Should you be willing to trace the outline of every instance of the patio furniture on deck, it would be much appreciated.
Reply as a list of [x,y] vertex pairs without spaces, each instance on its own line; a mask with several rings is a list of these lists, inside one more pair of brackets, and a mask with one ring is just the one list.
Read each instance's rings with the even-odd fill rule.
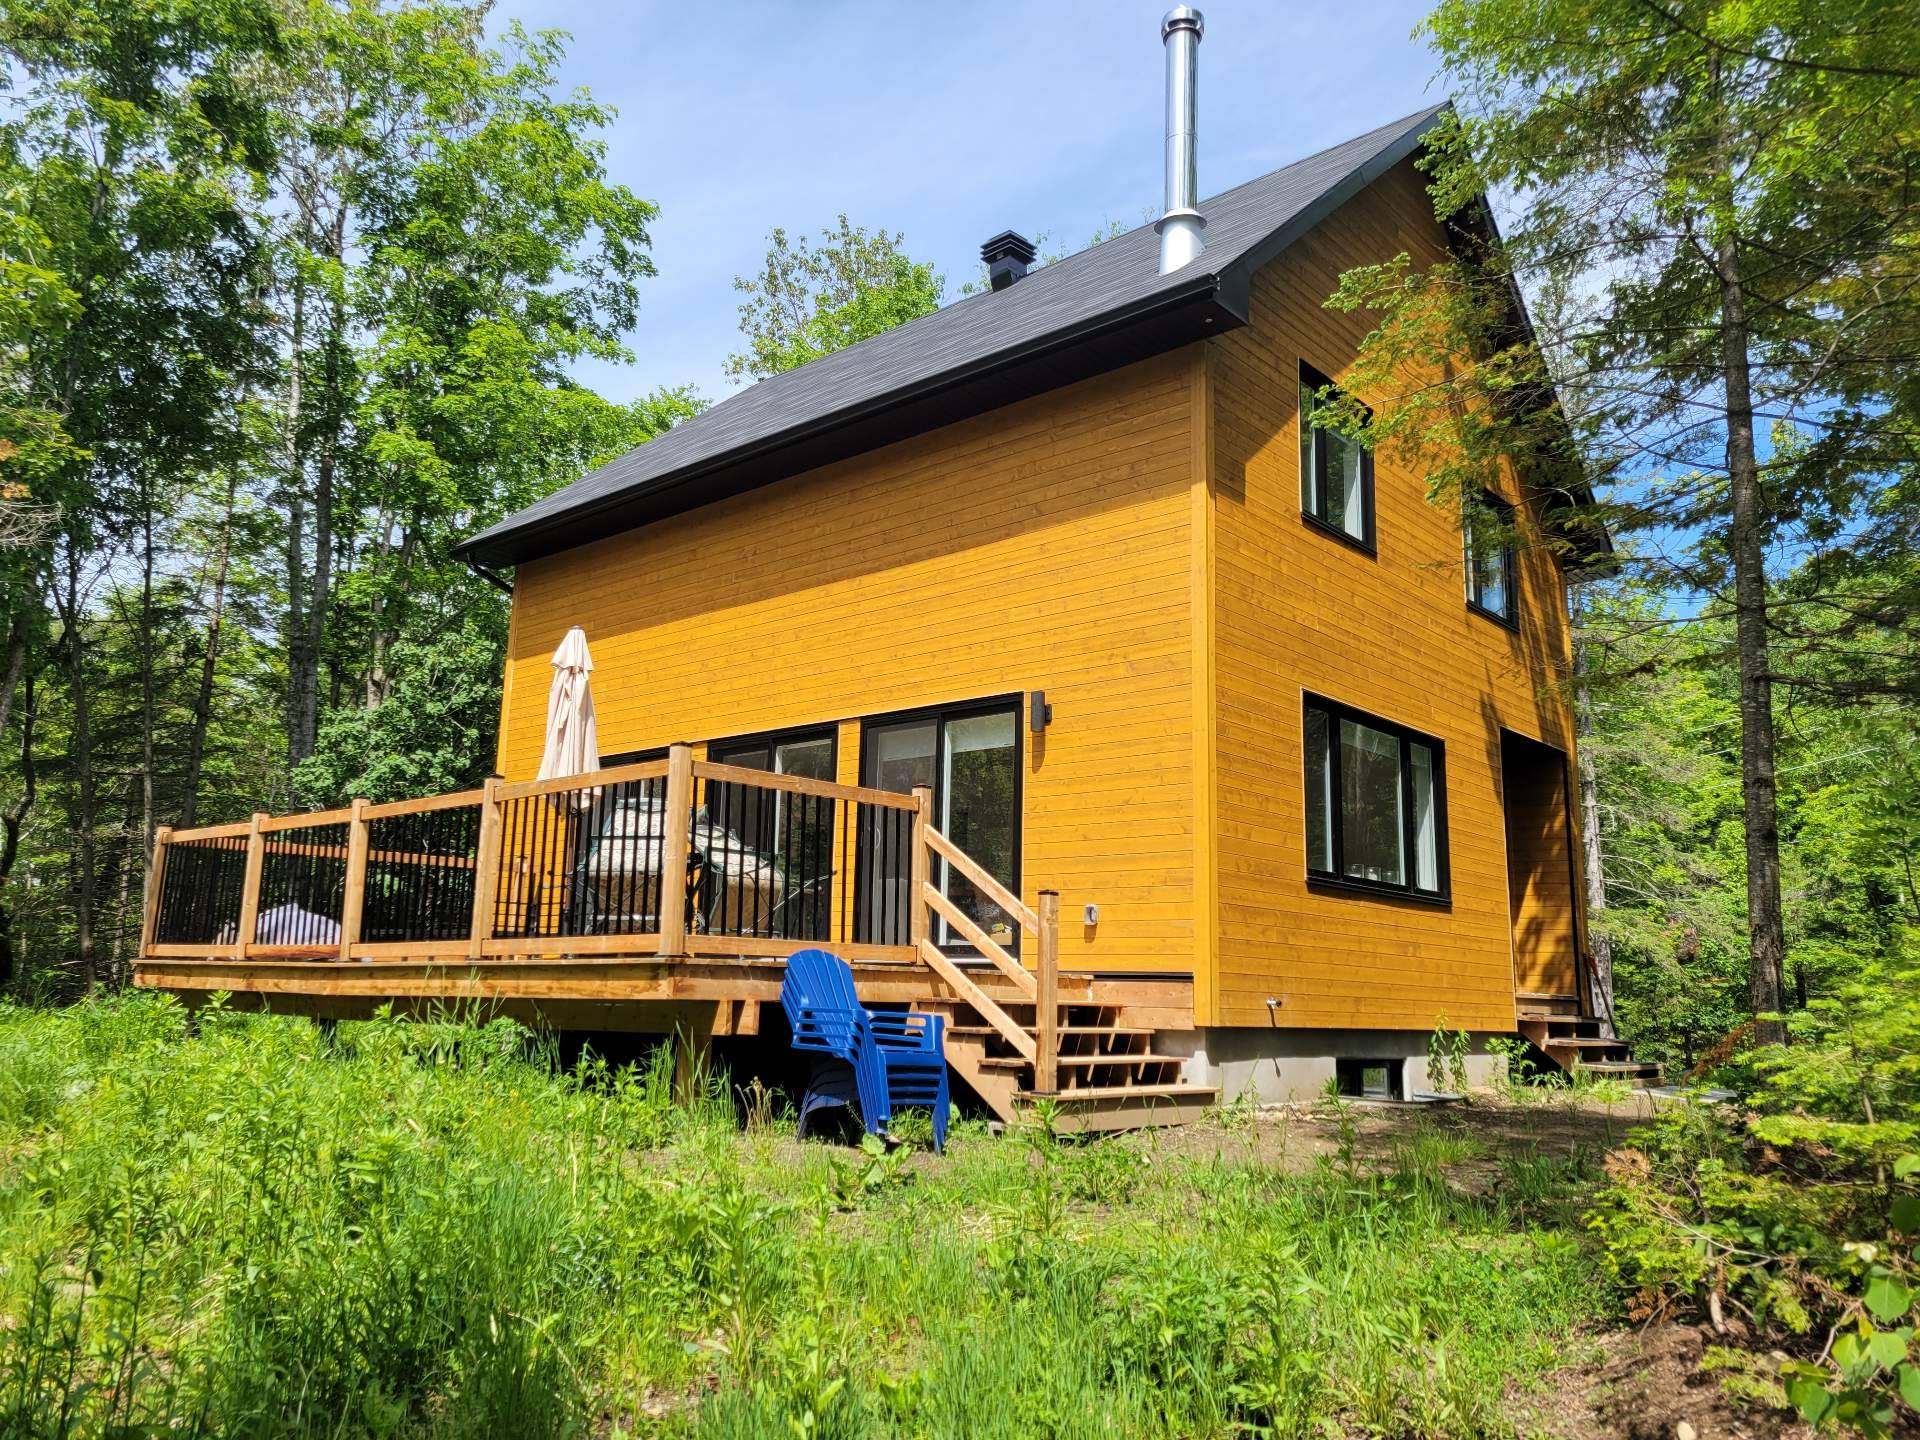
[[869,1011],[858,1000],[851,969],[842,958],[820,949],[805,949],[788,957],[781,1002],[790,1024],[793,1048],[818,1053],[800,1109],[798,1133],[803,1139],[810,1115],[821,1108],[852,1103],[867,1133],[885,1136],[894,1109],[922,1105],[931,1108],[935,1151],[943,1151],[950,1104],[942,1016],[915,1012]]
[[[633,933],[658,929],[659,882],[666,824],[663,796],[629,795],[597,802],[588,816],[589,841],[576,866],[573,890],[582,909],[580,928],[590,933]],[[711,933],[725,926],[749,934],[781,911],[784,883],[773,860],[755,851],[731,830],[713,822],[704,804],[690,814],[686,923],[689,932]]]

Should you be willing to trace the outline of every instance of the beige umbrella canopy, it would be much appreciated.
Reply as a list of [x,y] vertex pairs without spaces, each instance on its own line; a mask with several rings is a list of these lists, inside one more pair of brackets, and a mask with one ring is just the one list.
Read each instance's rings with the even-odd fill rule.
[[569,629],[551,659],[555,672],[551,687],[543,753],[536,779],[546,780],[592,772],[599,768],[595,712],[590,687],[590,676],[593,666],[584,631],[578,625]]

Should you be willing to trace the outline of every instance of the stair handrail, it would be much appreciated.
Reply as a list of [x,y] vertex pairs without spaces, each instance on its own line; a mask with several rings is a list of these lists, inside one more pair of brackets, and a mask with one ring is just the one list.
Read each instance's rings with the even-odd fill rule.
[[[1042,889],[1036,912],[932,824],[932,787],[915,787],[916,814],[912,864],[912,941],[924,962],[984,1018],[1034,1069],[1034,1093],[1047,1096],[1057,1092],[1059,1011],[1058,964],[1059,892]],[[1034,939],[1035,970],[1030,971],[998,943],[932,881],[933,860],[936,856],[966,879]],[[931,938],[930,914],[936,913],[1034,1005],[1034,1026],[1031,1035],[954,963]]]

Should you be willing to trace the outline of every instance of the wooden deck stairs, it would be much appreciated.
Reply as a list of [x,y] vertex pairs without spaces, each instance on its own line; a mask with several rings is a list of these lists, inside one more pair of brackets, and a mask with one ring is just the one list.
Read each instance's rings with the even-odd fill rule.
[[[947,1033],[948,1061],[996,1114],[1007,1121],[1042,1097],[1054,1101],[1056,1129],[1070,1132],[1140,1128],[1188,1123],[1217,1102],[1217,1089],[1183,1082],[1184,1058],[1154,1052],[1154,1029],[1115,1022],[1125,1016],[1118,1006],[1070,1004],[1060,1005],[1056,1027],[1055,1083],[1050,1097],[1037,1088],[1035,1059],[1020,1052],[1001,1029],[969,1006],[961,1007]],[[1015,1025],[1032,1033],[1035,1021],[1032,1005],[1001,1007]]]
[[[1045,1099],[1054,1103],[1054,1128],[1067,1132],[1128,1129],[1187,1123],[1218,1100],[1216,1088],[1182,1082],[1183,1059],[1153,1051],[1154,1030],[1129,1023],[1122,1007],[1076,1003],[1058,971],[1058,893],[1042,889],[1039,910],[1029,907],[923,818],[914,851],[914,889],[925,904],[916,907],[916,944],[922,958],[959,997],[948,1014],[947,1049],[949,1063],[1002,1120],[1013,1121],[1022,1109]],[[932,880],[936,862],[961,875],[1030,937],[1035,966],[1031,971],[990,936]],[[938,916],[951,936],[964,940],[993,966],[1002,998],[989,994],[931,938],[929,921]]]
[[1516,997],[1518,1027],[1521,1034],[1572,1077],[1623,1079],[1636,1088],[1651,1088],[1662,1084],[1662,1068],[1656,1063],[1633,1059],[1631,1047],[1623,1040],[1603,1036],[1599,1020],[1584,1016],[1576,995],[1520,992]]

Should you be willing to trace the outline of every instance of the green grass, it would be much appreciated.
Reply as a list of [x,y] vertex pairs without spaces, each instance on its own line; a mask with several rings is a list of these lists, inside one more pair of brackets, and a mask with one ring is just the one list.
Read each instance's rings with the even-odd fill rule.
[[1298,1175],[1156,1137],[1068,1145],[1036,1127],[997,1140],[965,1123],[942,1160],[794,1142],[780,1104],[758,1095],[743,1127],[724,1081],[687,1106],[671,1101],[667,1066],[560,1073],[517,1026],[375,1022],[341,1026],[331,1042],[305,1021],[214,1012],[190,1030],[177,1006],[133,997],[56,1012],[0,1009],[0,1435],[240,1435],[253,1436],[1223,1436],[1249,1434],[1507,1435],[1506,1388],[1554,1365],[1600,1293],[1580,1241],[1536,1221],[1566,1170],[1530,1169],[1521,1203],[1467,1198],[1446,1182],[1445,1165],[1479,1152],[1455,1136],[1417,1135],[1386,1167],[1328,1163]]

